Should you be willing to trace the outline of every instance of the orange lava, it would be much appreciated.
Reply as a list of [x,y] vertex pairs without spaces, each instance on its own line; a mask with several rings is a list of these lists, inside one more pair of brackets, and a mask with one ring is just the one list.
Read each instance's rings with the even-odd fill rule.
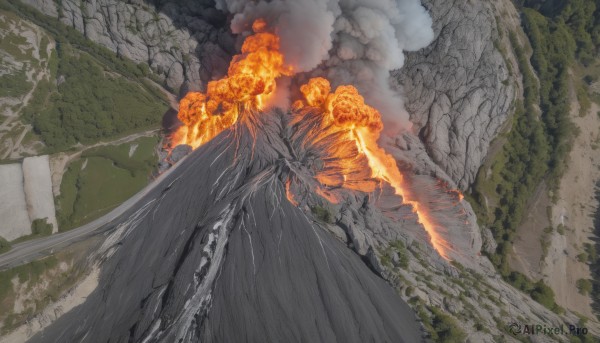
[[195,148],[212,139],[221,132],[234,124],[242,111],[261,110],[275,91],[277,78],[283,75],[292,75],[293,67],[284,65],[284,56],[279,50],[279,37],[273,33],[265,32],[267,25],[264,20],[259,19],[254,22],[253,27],[254,34],[246,38],[241,49],[241,54],[234,56],[230,64],[227,76],[219,80],[208,82],[206,93],[190,92],[181,100],[178,118],[184,123],[172,137],[172,146],[187,144]]
[[[442,257],[448,259],[449,246],[439,234],[426,209],[409,191],[393,157],[378,146],[377,141],[383,128],[380,112],[364,103],[364,99],[354,86],[340,86],[332,92],[329,81],[323,78],[314,78],[300,88],[305,99],[294,102],[295,109],[304,107],[319,108],[324,114],[322,127],[334,128],[335,142],[331,156],[337,156],[329,161],[330,172],[317,175],[317,179],[323,186],[338,186],[370,192],[376,188],[376,182],[365,180],[371,178],[387,181],[402,198],[404,202],[411,205],[419,220],[430,236],[432,245]],[[283,55],[280,51],[279,36],[268,31],[268,25],[263,19],[257,19],[252,27],[254,33],[246,38],[241,49],[241,54],[234,56],[229,67],[227,76],[219,80],[209,82],[205,93],[191,91],[181,100],[178,117],[183,124],[171,138],[171,146],[186,144],[196,148],[207,142],[237,122],[241,113],[263,110],[276,91],[276,81],[279,77],[294,75],[293,67],[285,64]],[[286,195],[294,205],[298,203],[290,190],[291,184],[289,179],[286,183]],[[324,190],[318,189],[321,195],[335,201],[335,197]],[[371,169],[363,168],[365,157]],[[317,132],[316,137],[322,134]]]
[[365,103],[363,98],[353,86],[340,86],[332,93],[329,81],[323,78],[314,78],[300,88],[306,100],[297,102],[293,105],[297,108],[305,106],[318,107],[324,112],[325,120],[330,122],[350,132],[353,137],[359,152],[366,156],[373,177],[388,182],[394,189],[397,195],[401,195],[403,202],[411,205],[413,212],[417,214],[418,219],[430,236],[432,245],[442,257],[448,260],[449,244],[439,235],[437,226],[429,214],[427,208],[417,201],[405,184],[404,178],[397,166],[394,158],[377,145],[377,141],[383,128],[379,112]]
[[299,205],[295,198],[293,194],[290,190],[291,184],[291,178],[288,178],[285,184],[285,188],[287,200],[288,199],[292,205],[297,206]]

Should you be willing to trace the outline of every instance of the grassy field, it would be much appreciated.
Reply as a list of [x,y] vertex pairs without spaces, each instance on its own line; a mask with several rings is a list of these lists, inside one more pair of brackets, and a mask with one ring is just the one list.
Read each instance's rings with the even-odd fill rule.
[[[105,146],[88,150],[82,154],[81,158],[71,163],[64,175],[61,185],[61,194],[57,200],[58,207],[57,214],[60,230],[65,231],[84,224],[103,215],[133,195],[147,184],[156,163],[154,148],[158,142],[158,137],[143,137],[133,142],[114,146]],[[134,145],[138,146],[129,158],[130,150]]]

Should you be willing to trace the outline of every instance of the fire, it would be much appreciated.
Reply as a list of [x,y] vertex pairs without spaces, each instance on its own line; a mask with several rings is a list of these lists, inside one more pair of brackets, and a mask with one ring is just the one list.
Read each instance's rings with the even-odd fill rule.
[[353,86],[340,86],[332,93],[329,81],[323,78],[314,78],[300,88],[306,101],[298,101],[293,105],[297,108],[307,106],[320,107],[326,117],[325,120],[343,129],[348,130],[353,137],[359,152],[366,156],[373,177],[388,182],[394,189],[396,194],[402,197],[403,201],[412,206],[413,212],[417,214],[418,219],[430,236],[432,245],[442,257],[448,260],[448,252],[450,248],[445,240],[439,235],[437,226],[429,215],[426,207],[416,200],[405,184],[405,180],[398,168],[394,158],[377,145],[377,141],[383,128],[379,111],[365,104],[364,99]]
[[[305,98],[294,103],[296,110],[305,107],[318,108],[324,113],[322,128],[333,128],[337,143],[333,155],[345,157],[330,162],[330,171],[338,171],[318,174],[316,178],[323,186],[337,186],[369,192],[375,190],[374,181],[365,181],[365,173],[371,173],[370,177],[388,182],[402,198],[404,202],[411,205],[419,220],[431,237],[431,243],[441,256],[448,259],[447,253],[450,249],[438,232],[435,224],[428,214],[427,209],[418,202],[406,186],[404,178],[399,170],[393,157],[378,146],[377,141],[383,128],[380,113],[365,103],[364,99],[354,86],[338,86],[333,93],[329,81],[323,78],[313,78],[299,89]],[[205,93],[190,92],[181,100],[178,117],[183,124],[172,137],[172,145],[188,144],[194,149],[209,141],[223,131],[236,123],[242,113],[263,110],[276,91],[276,80],[282,76],[292,76],[294,71],[293,67],[285,64],[283,54],[279,51],[280,47],[279,37],[275,34],[267,31],[268,25],[263,19],[257,19],[252,27],[254,33],[246,38],[241,49],[241,53],[232,59],[226,77],[219,80],[209,82]],[[286,194],[292,203],[297,204],[290,189],[290,179],[286,184]],[[357,168],[366,157],[370,171]],[[324,190],[318,189],[319,194],[326,197],[331,196]]]
[[227,76],[219,80],[208,82],[206,93],[190,92],[181,100],[178,118],[185,124],[172,136],[172,145],[187,144],[197,148],[234,124],[242,111],[262,110],[275,91],[277,78],[284,75],[291,75],[294,68],[285,65],[283,55],[279,50],[279,37],[272,33],[266,32],[267,25],[264,20],[259,19],[254,22],[253,27],[254,34],[246,38],[241,49],[241,54],[234,56],[230,64]]

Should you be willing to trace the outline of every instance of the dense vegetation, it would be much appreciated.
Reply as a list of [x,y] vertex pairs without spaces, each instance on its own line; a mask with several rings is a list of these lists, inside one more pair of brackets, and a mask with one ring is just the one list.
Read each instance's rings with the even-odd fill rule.
[[47,153],[64,150],[78,143],[87,144],[95,143],[101,139],[113,137],[153,126],[158,126],[162,115],[167,108],[165,96],[145,78],[153,75],[146,64],[136,64],[89,40],[76,30],[61,23],[55,18],[49,17],[30,7],[16,1],[9,3],[0,1],[0,8],[10,11],[40,26],[48,32],[56,42],[56,50],[50,58],[51,79],[40,81],[29,105],[23,112],[25,119],[31,122],[35,133],[39,135],[49,148]]
[[[15,72],[14,74],[6,74],[0,75],[0,97],[17,97],[25,94],[31,89],[32,85],[31,83],[27,81],[26,71],[25,69],[26,65],[24,63],[24,68]],[[2,63],[1,57],[0,59],[0,63]]]
[[413,297],[410,301],[416,308],[417,314],[421,320],[423,325],[427,332],[431,335],[430,339],[434,342],[445,343],[460,343],[464,342],[467,336],[452,317],[444,313],[436,307],[424,305],[417,297]]
[[11,248],[11,244],[4,238],[0,236],[0,254],[1,254],[10,250]]
[[[577,33],[574,16],[564,14],[568,21],[561,17],[555,19],[547,18],[535,10],[524,7],[522,11],[525,31],[531,43],[532,53],[530,60],[514,34],[509,35],[522,76],[524,91],[523,101],[516,101],[511,131],[504,136],[505,142],[502,152],[497,155],[491,166],[491,176],[482,168],[473,187],[472,191],[480,221],[491,229],[498,244],[497,251],[489,257],[505,279],[521,290],[530,294],[535,300],[556,311],[562,310],[555,304],[552,290],[540,281],[533,283],[523,275],[510,270],[507,255],[511,252],[517,226],[521,223],[528,200],[540,183],[544,180],[556,199],[558,187],[575,130],[569,119],[570,106],[569,91],[569,69],[576,60],[575,56],[584,56]],[[485,208],[486,198],[493,198],[492,209]],[[534,67],[538,80],[529,66],[529,62]],[[564,10],[573,11],[573,6],[566,6]]]
[[47,218],[42,218],[44,219],[36,219],[32,221],[31,228],[32,234],[38,236],[46,236],[52,234],[53,229],[53,225],[47,222]]
[[64,149],[78,143],[91,144],[103,138],[113,137],[137,129],[156,126],[167,107],[138,85],[123,78],[106,71],[89,55],[75,50],[68,44],[59,44],[57,48],[57,77],[59,81],[56,91],[48,95],[38,94],[48,91],[44,87],[36,90],[36,101],[23,112],[31,120],[35,132],[41,136],[48,147],[55,149]]
[[577,55],[579,60],[584,64],[588,64],[592,62],[600,47],[600,0],[571,0],[567,1],[551,0],[546,1],[534,0],[522,0],[516,2],[531,8],[536,9],[542,14],[558,22],[562,22],[568,27],[577,45]]
[[568,80],[568,69],[572,64],[576,46],[567,26],[560,20],[556,23],[542,16],[534,10],[524,9],[525,28],[532,45],[533,51],[531,62],[537,72],[540,82],[540,106],[550,149],[550,158],[549,163],[550,177],[549,181],[556,186],[563,171],[564,161],[570,149],[570,142],[574,128],[569,119],[570,103],[568,91],[569,87]]

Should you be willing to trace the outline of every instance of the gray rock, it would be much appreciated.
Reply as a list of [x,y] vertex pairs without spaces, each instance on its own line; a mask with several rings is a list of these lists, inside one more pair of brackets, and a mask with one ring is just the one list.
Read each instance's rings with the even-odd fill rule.
[[171,166],[166,160],[161,160],[158,165],[158,172],[161,173],[162,173],[168,170]]
[[[496,27],[497,10],[491,2],[460,0],[450,2],[439,0],[427,0],[423,3],[431,13],[436,40],[428,47],[418,52],[408,54],[404,68],[393,75],[400,82],[407,99],[406,105],[421,141],[411,142],[400,139],[395,144],[404,150],[413,150],[416,145],[421,145],[425,154],[421,160],[432,160],[462,189],[467,189],[486,155],[490,143],[505,120],[514,96],[514,91],[503,56],[494,45],[499,36]],[[59,17],[62,22],[79,30],[92,40],[136,62],[147,62],[164,80],[167,86],[176,91],[185,82],[187,89],[202,89],[202,83],[225,73],[236,42],[228,31],[227,17],[215,8],[212,0],[190,0],[161,2],[154,6],[145,1],[96,0],[92,1],[68,0],[58,2],[58,9],[51,0],[26,0],[35,7],[45,9],[45,13]]]
[[351,212],[345,210],[341,212],[341,217],[339,223],[340,226],[344,229],[351,240],[353,245],[356,252],[363,256],[367,254],[369,247],[373,244],[368,244],[372,242],[367,236],[365,231],[359,228],[364,227],[363,218],[355,215]]
[[415,288],[413,292],[415,296],[421,299],[425,304],[430,305],[431,303],[431,301],[429,295],[424,291],[419,288]]
[[464,191],[474,180],[477,171],[486,155],[489,145],[506,119],[514,96],[514,88],[509,80],[509,73],[504,58],[494,45],[500,39],[496,27],[496,11],[492,2],[463,0],[450,1],[438,0],[426,0],[422,2],[432,16],[435,35],[435,41],[420,52],[408,53],[404,68],[395,74],[407,98],[406,107],[429,155]]
[[170,162],[174,164],[176,163],[186,156],[192,152],[192,147],[188,145],[182,144],[177,146],[172,150],[172,151],[169,157]]
[[56,17],[58,14],[56,5],[54,0],[22,0],[22,2],[35,8],[39,10],[40,12],[50,16]]
[[303,159],[294,156],[315,153],[325,158],[336,140],[310,144],[301,128],[297,128],[289,142],[283,141],[285,122],[276,114],[258,115],[259,124],[249,120],[240,121],[233,130],[237,133],[224,132],[196,150],[131,209],[110,224],[114,226],[99,252],[100,273],[98,287],[82,303],[32,338],[31,342],[304,342],[421,342],[422,334],[413,312],[392,287],[370,269],[382,270],[372,248],[368,250],[367,263],[330,233],[316,224],[310,215],[287,199],[285,181],[290,174],[311,193],[312,189],[310,169],[300,169]]
[[[92,1],[66,0],[55,3],[50,0],[27,0],[28,4],[40,9],[46,14],[59,18],[62,23],[73,27],[84,34],[89,39],[113,51],[138,63],[147,63],[164,79],[167,86],[176,90],[185,82],[201,85],[201,76],[207,81],[214,75],[222,75],[226,70],[234,42],[227,30],[224,15],[213,8],[214,4],[210,1],[190,1],[169,2],[156,7],[145,1],[96,0]],[[207,59],[206,66],[203,59]]]
[[448,297],[444,298],[444,306],[446,310],[452,314],[457,314],[461,313],[462,310],[463,312],[463,306],[460,302]]
[[482,250],[488,253],[489,254],[493,254],[496,252],[497,246],[497,242],[496,242],[490,229],[486,227],[482,227],[481,229],[483,242]]
[[400,262],[400,259],[398,253],[395,251],[393,251],[391,256],[392,262],[395,265],[393,266],[398,266]]

